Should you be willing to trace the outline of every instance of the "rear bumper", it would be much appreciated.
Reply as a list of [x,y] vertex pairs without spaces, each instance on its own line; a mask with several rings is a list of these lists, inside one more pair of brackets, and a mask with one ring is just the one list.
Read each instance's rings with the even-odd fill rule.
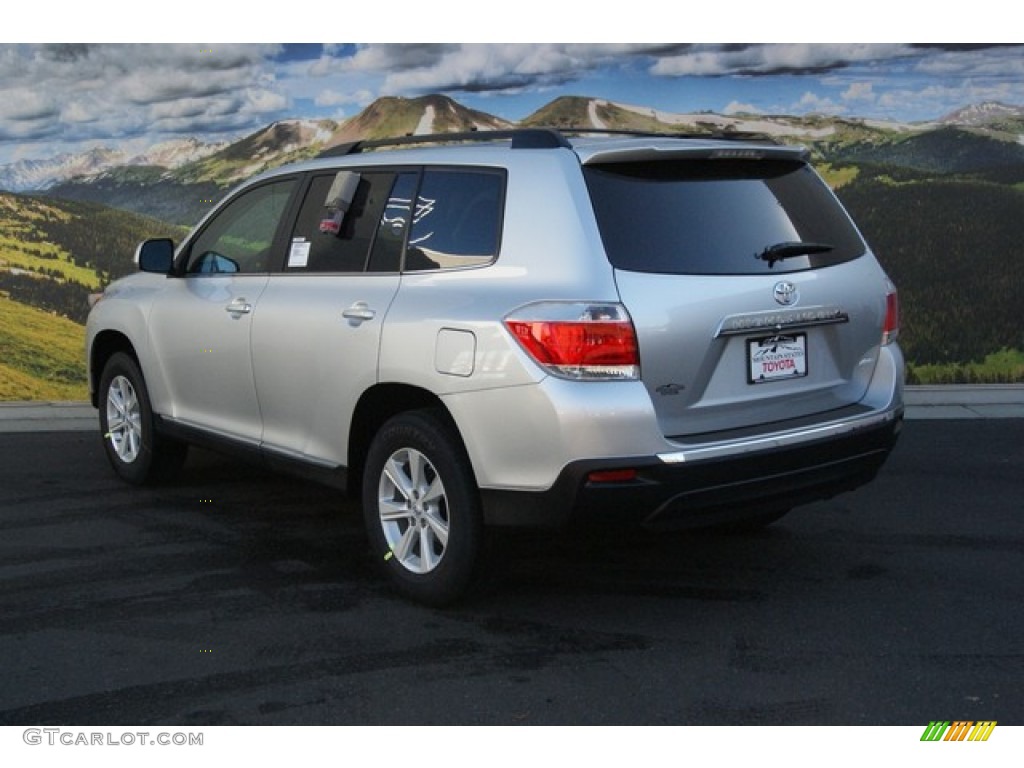
[[[696,443],[677,451],[647,457],[607,458],[577,461],[565,466],[552,488],[538,492],[483,490],[486,521],[493,525],[556,526],[585,521],[627,522],[655,527],[697,527],[722,523],[816,501],[859,487],[873,478],[893,448],[902,424],[903,405],[879,412],[863,408],[846,409],[834,419],[758,435],[720,435],[714,440]],[[636,469],[636,478],[626,482],[592,482],[588,477],[593,471],[617,469]]]

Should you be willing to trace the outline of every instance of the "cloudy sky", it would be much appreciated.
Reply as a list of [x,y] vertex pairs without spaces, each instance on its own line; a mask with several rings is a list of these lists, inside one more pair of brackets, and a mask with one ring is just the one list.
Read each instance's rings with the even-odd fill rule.
[[81,150],[98,144],[141,149],[164,139],[189,136],[211,139],[233,138],[285,117],[350,117],[382,95],[415,96],[440,91],[472,107],[516,121],[561,94],[587,95],[678,112],[701,110],[799,114],[817,113],[907,121],[931,120],[967,104],[992,100],[1024,106],[1024,45],[798,44],[293,44],[39,44],[0,44],[0,164]]

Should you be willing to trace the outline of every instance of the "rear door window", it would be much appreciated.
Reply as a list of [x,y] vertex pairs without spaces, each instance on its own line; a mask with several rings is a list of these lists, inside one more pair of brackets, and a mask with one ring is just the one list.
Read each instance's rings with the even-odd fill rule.
[[[363,272],[366,268],[371,247],[396,177],[394,172],[344,172],[314,176],[311,181],[297,218],[290,243],[286,272]],[[342,182],[349,180],[352,186],[341,201],[333,194],[340,176]]]
[[[652,162],[607,163],[584,166],[584,172],[606,253],[613,266],[624,270],[673,274],[775,274],[828,266],[853,259],[865,253],[866,245],[829,189],[807,164],[798,161],[761,160],[687,159]],[[814,244],[817,252],[793,255],[792,248],[785,258],[764,259],[757,256],[774,247],[777,254],[786,252],[780,246],[797,243]]]

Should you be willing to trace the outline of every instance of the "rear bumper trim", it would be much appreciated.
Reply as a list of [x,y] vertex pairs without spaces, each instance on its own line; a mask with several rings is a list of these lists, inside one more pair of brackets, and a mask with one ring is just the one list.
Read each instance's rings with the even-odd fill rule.
[[849,433],[883,426],[900,418],[902,414],[901,408],[880,412],[874,412],[864,416],[843,419],[830,423],[766,434],[743,440],[731,440],[697,446],[678,451],[657,454],[657,458],[666,464],[691,463],[787,447],[813,441],[837,437]]

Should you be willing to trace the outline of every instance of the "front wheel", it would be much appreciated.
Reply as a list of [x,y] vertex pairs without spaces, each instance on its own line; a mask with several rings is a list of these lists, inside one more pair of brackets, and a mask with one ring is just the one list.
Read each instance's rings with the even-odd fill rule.
[[421,602],[437,606],[451,603],[464,593],[474,574],[481,546],[482,522],[479,494],[468,458],[455,431],[438,411],[424,410],[400,414],[387,421],[374,438],[367,455],[362,493],[364,517],[374,556],[403,593]]
[[168,439],[156,433],[149,397],[141,371],[133,358],[123,353],[115,353],[107,362],[102,371],[99,390],[99,409],[100,425],[105,451],[112,466],[122,478],[134,484],[148,484],[168,479],[178,471],[186,458],[187,446]]

